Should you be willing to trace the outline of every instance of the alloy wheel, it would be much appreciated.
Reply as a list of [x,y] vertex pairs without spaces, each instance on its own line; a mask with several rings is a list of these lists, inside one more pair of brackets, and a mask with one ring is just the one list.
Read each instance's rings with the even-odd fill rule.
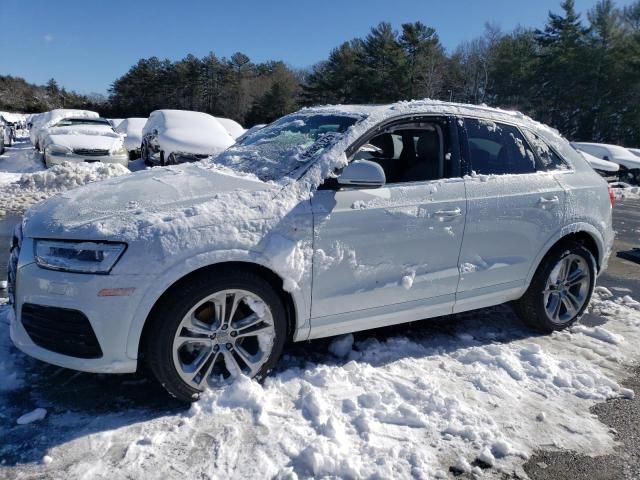
[[199,302],[184,316],[175,333],[173,344],[173,358],[174,366],[181,379],[191,387],[201,390],[208,386],[213,387],[232,382],[236,376],[243,374],[252,377],[258,374],[271,355],[276,334],[272,313],[267,304],[255,294],[244,290],[231,289],[220,291],[206,297]]
[[591,274],[585,259],[580,255],[571,254],[562,258],[551,271],[544,290],[544,301],[545,311],[550,321],[557,325],[561,325],[572,321],[581,310],[589,297],[589,291],[591,284]]

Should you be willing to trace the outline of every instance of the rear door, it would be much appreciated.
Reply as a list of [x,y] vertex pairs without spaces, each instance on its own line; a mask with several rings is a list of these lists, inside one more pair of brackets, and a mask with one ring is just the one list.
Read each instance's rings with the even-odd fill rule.
[[475,118],[465,118],[462,132],[464,157],[469,160],[469,175],[465,180],[467,196],[467,218],[460,258],[460,277],[455,310],[459,311],[510,300],[519,295],[535,258],[553,235],[563,226],[565,193],[551,172],[547,172],[520,129],[516,126]]

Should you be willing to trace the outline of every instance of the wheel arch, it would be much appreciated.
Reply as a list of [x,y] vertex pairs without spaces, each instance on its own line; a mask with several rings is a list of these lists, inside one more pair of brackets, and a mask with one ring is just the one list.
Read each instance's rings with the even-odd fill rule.
[[591,224],[578,224],[563,229],[546,244],[536,259],[529,272],[526,284],[528,286],[543,260],[549,253],[560,246],[564,243],[573,241],[581,244],[591,252],[596,262],[596,269],[599,272],[603,264],[605,252],[604,243],[600,234]]
[[273,285],[283,302],[287,316],[287,341],[295,340],[297,330],[303,326],[305,316],[302,312],[300,301],[293,293],[286,291],[283,287],[283,279],[271,269],[258,263],[244,260],[232,260],[202,266],[183,275],[168,285],[155,301],[146,314],[137,338],[130,338],[136,333],[130,330],[129,337],[129,345],[135,340],[135,356],[139,361],[147,340],[151,325],[150,319],[155,312],[162,308],[163,304],[169,300],[171,293],[182,284],[197,280],[198,276],[209,275],[231,269],[235,270],[242,269],[259,275]]

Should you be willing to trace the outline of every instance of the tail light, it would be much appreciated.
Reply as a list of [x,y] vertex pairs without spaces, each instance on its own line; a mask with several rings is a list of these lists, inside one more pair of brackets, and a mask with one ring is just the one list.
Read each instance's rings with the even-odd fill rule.
[[608,191],[611,205],[612,209],[615,205],[615,203],[616,199],[614,190],[609,184],[608,189]]

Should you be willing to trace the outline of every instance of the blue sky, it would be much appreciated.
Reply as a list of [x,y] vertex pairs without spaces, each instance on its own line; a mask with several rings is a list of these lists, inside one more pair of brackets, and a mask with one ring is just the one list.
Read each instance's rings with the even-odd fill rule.
[[[257,62],[271,59],[282,60],[295,67],[307,67],[327,57],[329,51],[343,41],[366,34],[371,27],[384,20],[399,28],[400,23],[419,20],[436,28],[445,47],[451,50],[461,42],[482,34],[485,21],[494,21],[506,31],[518,25],[542,27],[550,10],[559,11],[560,0],[325,0],[310,2],[303,0],[241,0],[220,2],[212,0],[0,0],[0,73],[23,77],[32,82],[41,83],[54,76],[62,86],[84,93],[106,93],[112,81],[127,71],[139,58],[153,56],[178,60],[189,52],[201,57],[211,51],[221,56],[228,56],[236,51],[244,52]],[[597,0],[576,0],[578,11],[587,12]],[[633,0],[616,0],[618,5],[630,4]]]

